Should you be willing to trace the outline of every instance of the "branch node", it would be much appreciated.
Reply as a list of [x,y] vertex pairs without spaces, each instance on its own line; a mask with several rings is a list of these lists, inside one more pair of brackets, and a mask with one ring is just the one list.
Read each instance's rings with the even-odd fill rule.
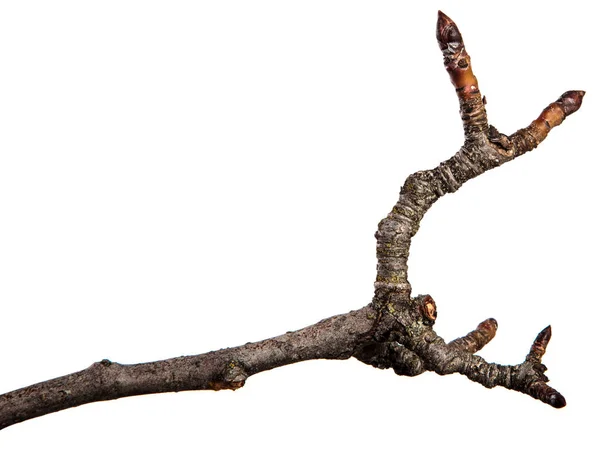
[[243,387],[248,376],[243,366],[237,360],[233,360],[228,363],[220,376],[216,379],[209,382],[209,388],[216,391],[225,389],[234,390]]

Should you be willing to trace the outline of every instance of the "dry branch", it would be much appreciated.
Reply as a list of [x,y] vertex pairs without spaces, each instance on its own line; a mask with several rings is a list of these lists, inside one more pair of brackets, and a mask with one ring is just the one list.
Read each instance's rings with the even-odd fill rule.
[[429,295],[412,297],[408,276],[407,263],[411,242],[425,213],[442,195],[456,191],[467,181],[536,148],[547,136],[551,129],[562,123],[566,117],[579,109],[584,91],[569,91],[547,107],[529,126],[509,136],[502,134],[488,123],[485,105],[459,30],[452,20],[440,12],[437,25],[437,39],[444,58],[444,64],[457,93],[466,141],[456,154],[433,169],[416,172],[406,179],[397,202],[388,215],[379,224],[377,232],[377,274],[372,302],[359,310],[329,318],[309,327],[259,342],[198,355],[132,365],[124,365],[103,360],[82,371],[0,395],[0,428],[53,412],[88,403],[150,393],[204,390],[239,389],[249,376],[273,368],[311,359],[345,359],[352,357],[379,368],[393,368],[398,375],[414,376],[430,370],[440,374],[460,373],[488,388],[500,386],[521,392],[558,408],[566,405],[564,397],[548,385],[542,360],[551,335],[550,326],[539,333],[523,363],[510,366],[491,363],[474,354],[495,337],[497,321],[489,318],[467,335],[447,343],[432,330],[438,312],[434,301]]

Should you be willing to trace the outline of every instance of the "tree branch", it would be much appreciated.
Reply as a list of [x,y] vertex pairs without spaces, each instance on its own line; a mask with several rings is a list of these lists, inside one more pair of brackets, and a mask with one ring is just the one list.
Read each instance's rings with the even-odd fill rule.
[[455,23],[440,11],[437,26],[437,40],[444,57],[444,64],[457,93],[465,136],[465,143],[456,154],[433,169],[418,172],[409,176],[402,187],[398,201],[386,218],[380,222],[376,233],[377,245],[378,272],[375,285],[376,289],[388,289],[402,294],[406,300],[410,298],[411,288],[408,279],[407,264],[411,240],[418,230],[420,222],[427,211],[443,195],[457,191],[464,183],[533,149],[545,138],[551,129],[562,123],[566,117],[580,108],[585,91],[569,91],[543,111],[539,118],[526,128],[517,132],[509,138],[488,125],[484,102],[459,30]]
[[[527,127],[508,137],[489,124],[485,110],[485,101],[481,95],[462,36],[455,23],[443,13],[439,12],[437,27],[437,39],[444,58],[444,64],[457,93],[464,128],[465,142],[456,155],[430,170],[420,171],[409,176],[401,190],[398,201],[386,218],[381,221],[376,235],[377,244],[378,272],[373,307],[398,323],[393,334],[381,337],[395,340],[406,350],[413,351],[414,358],[403,353],[402,360],[411,360],[408,365],[440,374],[460,373],[487,387],[501,386],[524,393],[558,408],[566,405],[564,397],[545,383],[549,380],[543,373],[546,369],[540,361],[549,340],[549,328],[541,332],[525,362],[519,365],[505,366],[487,362],[474,354],[494,337],[497,325],[494,319],[487,320],[466,336],[447,344],[432,329],[436,315],[435,304],[429,295],[410,298],[407,263],[411,240],[417,231],[422,217],[441,196],[459,189],[464,183],[533,149],[546,138],[551,129],[561,124],[566,117],[579,109],[584,95],[584,91],[568,91],[548,107]],[[389,351],[378,350],[379,358],[362,356],[362,360],[373,365],[394,366]],[[396,373],[404,374],[403,370],[395,368]]]
[[188,356],[147,363],[124,365],[106,360],[100,361],[81,371],[10,392],[0,396],[0,429],[39,416],[89,403],[146,394],[195,390],[206,390],[237,389],[242,387],[248,377],[267,370],[303,361],[317,359],[348,359],[358,347],[370,338],[377,315],[369,305],[359,310],[325,319],[314,325],[262,341],[192,356]]
[[494,337],[497,327],[495,319],[488,319],[467,335],[447,343],[432,330],[438,313],[435,301],[428,295],[412,297],[407,265],[411,241],[425,213],[441,196],[458,190],[464,183],[537,147],[547,136],[550,131],[581,106],[584,91],[568,91],[549,106],[527,127],[508,137],[489,125],[483,99],[459,30],[452,20],[440,11],[437,26],[437,39],[444,58],[444,64],[457,93],[466,142],[456,154],[433,169],[417,172],[407,178],[390,213],[379,223],[377,233],[377,273],[373,302],[360,310],[326,319],[312,326],[259,342],[199,355],[133,365],[123,365],[104,360],[82,371],[0,395],[0,428],[43,415],[87,403],[143,394],[189,390],[239,389],[251,375],[277,367],[311,359],[346,359],[352,356],[377,368],[393,368],[398,375],[415,376],[429,370],[441,374],[459,373],[486,387],[500,386],[521,392],[558,408],[566,405],[564,398],[547,384],[546,368],[541,362],[550,338],[550,326],[540,333],[523,363],[510,366],[491,363],[474,354]]
[[488,388],[498,386],[524,393],[556,408],[563,408],[566,404],[564,397],[558,392],[546,384],[549,380],[543,373],[548,369],[540,363],[550,338],[550,327],[546,327],[537,337],[524,363],[512,366],[489,363],[482,358],[467,351],[457,350],[449,344],[445,344],[442,338],[436,335],[432,330],[424,332],[421,339],[414,345],[409,346],[412,350],[425,360],[426,368],[442,375],[459,373]]

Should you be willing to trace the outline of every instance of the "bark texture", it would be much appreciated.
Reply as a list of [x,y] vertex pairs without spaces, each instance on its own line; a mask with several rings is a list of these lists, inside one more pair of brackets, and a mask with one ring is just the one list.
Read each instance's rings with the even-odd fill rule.
[[398,375],[415,376],[430,370],[441,375],[459,373],[488,388],[499,386],[521,392],[557,408],[564,407],[566,402],[563,396],[547,384],[546,368],[541,362],[552,333],[550,327],[540,331],[523,363],[508,366],[489,362],[474,354],[491,341],[497,330],[497,320],[487,319],[465,336],[447,343],[432,329],[438,313],[432,296],[411,296],[407,265],[411,241],[428,209],[443,195],[456,191],[468,180],[536,148],[565,118],[579,109],[584,95],[584,91],[568,91],[550,105],[527,127],[509,136],[502,134],[488,123],[485,105],[460,33],[455,23],[439,11],[436,34],[446,69],[457,94],[466,141],[456,154],[433,169],[416,172],[408,177],[392,210],[379,224],[376,232],[378,261],[374,295],[371,302],[362,309],[329,318],[309,327],[266,340],[198,355],[132,365],[124,365],[105,360],[93,364],[85,370],[0,395],[0,428],[53,412],[88,403],[144,394],[190,390],[240,389],[249,376],[272,368],[312,359],[346,359],[352,356],[376,368],[392,368]]
[[348,359],[370,336],[377,315],[369,305],[359,310],[329,318],[309,327],[266,340],[198,355],[181,357],[147,363],[124,365],[105,360],[93,364],[85,370],[10,392],[0,396],[0,429],[28,419],[88,403],[145,394],[194,390],[206,390],[237,389],[242,387],[248,377],[257,373],[297,362],[315,359]]

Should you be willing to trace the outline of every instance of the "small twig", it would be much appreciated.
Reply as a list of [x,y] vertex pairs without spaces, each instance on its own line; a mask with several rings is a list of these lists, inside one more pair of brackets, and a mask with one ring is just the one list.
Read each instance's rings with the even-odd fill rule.
[[479,324],[476,329],[465,336],[451,341],[448,345],[451,349],[473,353],[479,352],[482,348],[494,338],[498,326],[496,320],[492,318],[490,318]]

